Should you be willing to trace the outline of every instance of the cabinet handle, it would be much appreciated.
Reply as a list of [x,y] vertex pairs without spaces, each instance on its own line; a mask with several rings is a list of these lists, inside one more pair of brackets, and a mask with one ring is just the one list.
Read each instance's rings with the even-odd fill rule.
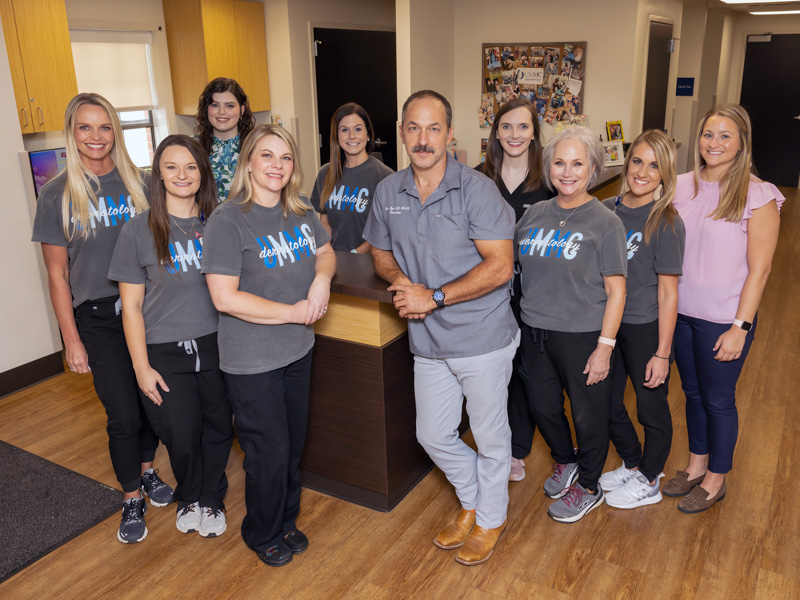
[[43,117],[43,112],[41,107],[39,106],[37,109],[40,119],[40,123],[38,124],[42,125],[44,124]]
[[25,123],[25,127],[28,127],[29,125],[27,117],[26,109],[22,108],[20,109],[24,117]]

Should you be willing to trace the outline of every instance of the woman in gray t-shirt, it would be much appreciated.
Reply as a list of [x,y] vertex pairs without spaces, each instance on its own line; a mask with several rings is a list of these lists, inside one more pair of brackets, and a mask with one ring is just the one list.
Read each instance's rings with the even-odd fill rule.
[[[617,355],[611,374],[610,437],[624,465],[601,476],[600,483],[606,494],[606,503],[612,507],[628,509],[658,503],[662,498],[659,483],[671,447],[672,425],[668,397],[673,335],[677,318],[678,279],[682,272],[685,232],[683,223],[672,203],[676,187],[675,149],[673,143],[662,131],[648,130],[638,136],[629,149],[622,171],[622,195],[602,202],[622,220],[627,236],[628,275],[626,304],[617,338]],[[629,376],[636,394],[638,419],[645,431],[644,451],[624,404],[625,390]]]
[[[521,273],[522,302],[521,372],[536,423],[549,446],[555,463],[553,475],[544,484],[545,494],[556,500],[547,511],[553,519],[562,522],[575,522],[603,502],[603,491],[598,482],[608,449],[608,403],[610,387],[608,379],[615,340],[624,308],[626,264],[624,231],[621,221],[588,193],[588,188],[599,178],[603,168],[603,150],[592,132],[584,127],[574,127],[555,135],[545,147],[543,160],[546,182],[558,193],[554,199],[532,205],[517,224],[515,242]],[[577,454],[564,410],[564,390],[569,395],[577,442]]]
[[212,299],[221,314],[219,325],[220,366],[225,375],[240,442],[245,455],[247,513],[242,524],[243,541],[269,566],[282,566],[308,547],[308,539],[296,526],[301,491],[300,464],[307,426],[311,360],[314,337],[313,323],[325,315],[337,261],[328,236],[315,211],[299,197],[301,181],[295,141],[279,126],[263,125],[256,127],[245,141],[228,201],[215,211],[206,230],[203,265]]
[[199,532],[202,537],[218,537],[227,528],[223,502],[227,488],[226,468],[233,437],[231,412],[223,375],[219,368],[217,336],[218,314],[212,303],[201,268],[205,222],[218,204],[210,162],[199,143],[185,135],[170,135],[158,146],[153,159],[151,206],[124,226],[117,242],[108,277],[119,282],[126,339],[149,421],[167,447],[177,485],[174,496],[177,503],[176,528],[183,533]]
[[333,249],[357,253],[369,252],[369,245],[362,236],[369,212],[371,201],[378,183],[394,171],[370,154],[374,147],[375,134],[368,114],[360,105],[351,102],[339,107],[332,117],[330,139],[330,161],[320,169],[311,196],[312,206],[320,211],[321,221],[331,235]]
[[64,342],[66,361],[72,372],[92,375],[95,390],[106,411],[110,455],[115,474],[124,494],[122,517],[117,537],[123,544],[142,541],[147,533],[144,518],[146,505],[140,489],[144,490],[154,506],[164,506],[172,501],[172,489],[162,482],[152,467],[158,441],[143,411],[135,376],[125,342],[121,317],[118,285],[107,277],[110,260],[122,226],[138,213],[147,208],[148,177],[133,164],[125,148],[123,134],[116,111],[106,99],[95,93],[82,93],[72,99],[66,109],[65,128],[67,164],[65,169],[42,189],[37,203],[32,240],[40,243],[48,275],[50,297]]

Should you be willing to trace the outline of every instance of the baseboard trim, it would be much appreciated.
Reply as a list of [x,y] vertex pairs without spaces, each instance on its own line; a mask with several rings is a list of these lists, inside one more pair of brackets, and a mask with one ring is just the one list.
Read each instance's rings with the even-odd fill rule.
[[18,391],[64,372],[62,353],[60,351],[6,371],[0,374],[0,398]]

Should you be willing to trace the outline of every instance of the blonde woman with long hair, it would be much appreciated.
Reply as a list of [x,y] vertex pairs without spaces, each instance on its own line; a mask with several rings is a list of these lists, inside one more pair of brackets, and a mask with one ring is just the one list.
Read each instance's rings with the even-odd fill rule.
[[[626,303],[617,336],[616,357],[611,371],[610,437],[624,465],[600,476],[600,484],[606,493],[606,503],[612,507],[629,509],[656,503],[662,499],[659,483],[672,443],[672,424],[668,399],[673,334],[677,317],[678,297],[678,281],[682,268],[685,235],[683,223],[672,203],[675,192],[676,170],[674,145],[667,135],[657,130],[648,130],[638,136],[631,145],[623,166],[621,195],[604,200],[604,204],[620,218],[626,230],[628,267]],[[624,405],[625,388],[629,377],[636,393],[637,417],[644,430],[644,450]]]
[[122,226],[138,213],[146,209],[149,180],[132,162],[124,146],[122,130],[115,110],[107,100],[98,94],[82,93],[71,100],[65,114],[67,167],[42,189],[38,202],[33,232],[33,241],[40,242],[47,271],[51,300],[65,345],[65,356],[71,371],[81,374],[92,373],[96,393],[103,404],[108,418],[109,451],[116,476],[124,493],[123,514],[117,538],[124,543],[140,542],[147,534],[144,518],[146,507],[141,491],[145,492],[154,506],[164,506],[172,502],[172,489],[159,478],[152,465],[158,441],[143,411],[135,375],[123,333],[118,284],[107,277],[113,251]]
[[212,299],[220,314],[219,330],[220,368],[224,372],[241,446],[245,453],[246,491],[246,515],[242,524],[242,538],[263,562],[271,566],[283,566],[308,547],[308,539],[297,527],[301,487],[299,464],[304,445],[307,424],[314,323],[325,315],[337,262],[329,236],[312,207],[300,199],[301,176],[295,142],[283,128],[271,125],[257,126],[245,140],[228,200],[213,213],[205,233],[203,265]]
[[757,311],[769,274],[778,238],[780,221],[779,210],[785,198],[774,185],[760,180],[752,171],[751,123],[746,110],[735,103],[713,107],[701,121],[696,140],[694,171],[678,177],[674,204],[686,226],[686,243],[683,274],[679,282],[678,316],[675,334],[675,356],[686,400],[686,415],[689,445],[689,464],[664,486],[663,493],[669,496],[686,496],[677,507],[684,513],[702,512],[726,496],[725,474],[730,471],[738,433],[738,415],[735,400],[735,388],[755,333]]

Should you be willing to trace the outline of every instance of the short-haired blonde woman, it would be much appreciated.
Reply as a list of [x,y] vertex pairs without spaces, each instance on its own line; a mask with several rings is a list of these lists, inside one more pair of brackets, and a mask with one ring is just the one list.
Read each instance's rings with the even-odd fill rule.
[[[682,270],[684,242],[684,225],[673,205],[676,176],[674,143],[661,130],[646,130],[633,141],[623,164],[621,195],[606,200],[602,203],[621,219],[627,233],[628,253],[627,299],[617,339],[617,354],[611,373],[610,437],[624,465],[601,476],[600,483],[606,495],[606,504],[617,508],[631,509],[659,502],[662,498],[659,483],[672,443],[672,423],[668,398],[673,336],[678,307],[678,280]],[[636,394],[638,420],[644,429],[644,451],[624,404],[624,397],[628,377]]]
[[678,315],[675,333],[675,355],[686,400],[686,415],[690,452],[688,465],[664,486],[663,493],[669,496],[686,496],[677,507],[685,513],[703,512],[726,496],[725,474],[730,471],[738,432],[738,415],[735,400],[735,388],[755,333],[757,311],[769,274],[778,238],[780,221],[779,212],[784,197],[774,185],[760,180],[752,171],[751,123],[746,110],[738,104],[725,104],[711,108],[697,130],[694,171],[678,177],[674,204],[686,226],[686,245],[682,276],[679,282]]
[[32,240],[40,242],[47,271],[51,301],[62,333],[68,366],[75,373],[92,373],[95,390],[106,411],[110,454],[115,473],[124,493],[123,514],[117,538],[124,543],[141,542],[147,534],[144,518],[146,507],[139,488],[148,494],[153,506],[164,506],[172,501],[172,489],[162,482],[152,467],[158,441],[143,411],[135,375],[123,333],[118,284],[107,277],[113,251],[123,225],[139,212],[146,210],[149,179],[132,162],[124,146],[122,131],[116,111],[106,99],[95,93],[83,93],[70,100],[65,115],[67,167],[42,189],[37,205]]
[[[588,188],[598,180],[603,170],[603,150],[594,134],[586,127],[574,127],[556,134],[545,146],[543,156],[545,182],[558,193],[555,198],[531,206],[517,224],[515,239],[517,259],[521,267],[521,314],[524,325],[521,337],[521,377],[530,398],[534,418],[555,462],[552,475],[544,484],[545,495],[557,500],[547,509],[550,517],[560,522],[576,522],[603,502],[603,491],[598,482],[608,451],[609,375],[613,350],[624,307],[627,267],[625,234],[621,221],[588,193]],[[564,410],[564,390],[569,396],[577,440],[575,445]]]
[[308,539],[296,526],[301,493],[300,465],[307,425],[314,323],[325,315],[336,262],[329,236],[312,207],[300,199],[301,174],[295,142],[283,128],[271,125],[257,126],[245,140],[229,198],[210,218],[205,237],[203,265],[212,299],[221,314],[218,333],[221,369],[225,375],[241,447],[245,453],[247,514],[242,523],[242,539],[267,565],[282,566],[308,547]]

